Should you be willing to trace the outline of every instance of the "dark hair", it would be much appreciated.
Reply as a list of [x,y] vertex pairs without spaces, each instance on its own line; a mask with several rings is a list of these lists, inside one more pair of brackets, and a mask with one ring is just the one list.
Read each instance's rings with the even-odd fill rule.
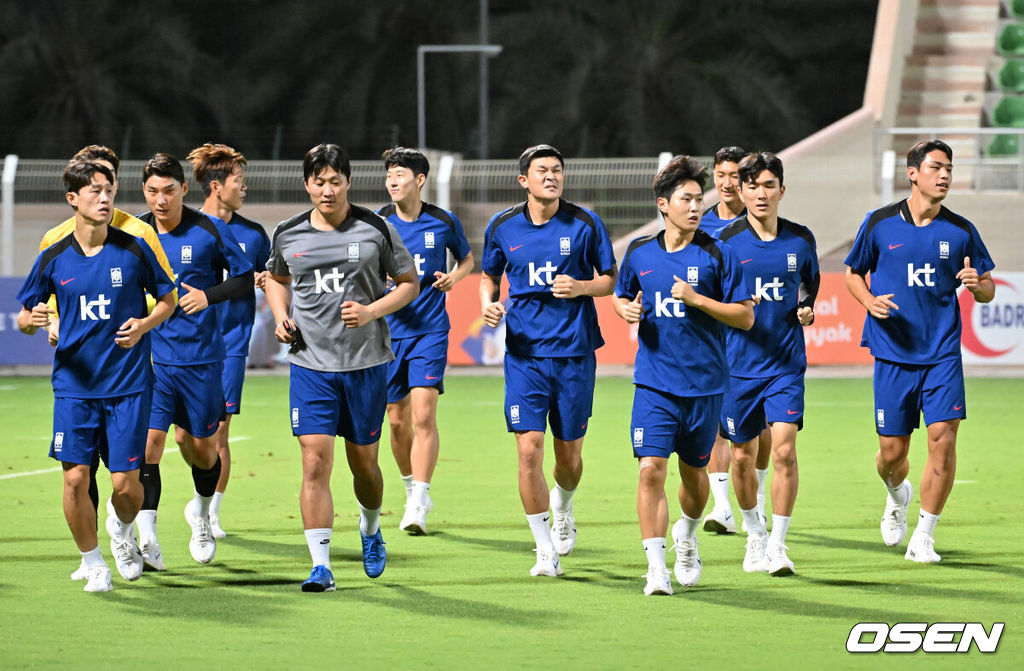
[[115,177],[120,166],[120,162],[116,153],[111,149],[105,146],[93,144],[82,148],[73,156],[72,160],[83,160],[87,161],[104,160],[108,161],[113,166]]
[[62,179],[67,193],[77,193],[83,188],[90,185],[94,174],[99,173],[106,177],[112,185],[115,181],[114,174],[107,166],[93,160],[72,159],[66,166],[62,174]]
[[726,146],[721,148],[715,153],[713,161],[713,166],[717,166],[724,162],[731,162],[738,163],[749,153],[738,146]]
[[430,167],[428,160],[425,155],[418,150],[399,146],[386,149],[382,155],[386,170],[396,167],[406,168],[412,171],[414,175],[428,175]]
[[347,178],[351,179],[351,167],[349,157],[345,149],[336,144],[323,143],[311,148],[305,155],[303,162],[303,180],[307,181],[328,167],[333,169]]
[[670,199],[675,190],[683,183],[687,181],[696,181],[703,191],[708,176],[707,169],[699,162],[689,156],[677,155],[670,160],[655,176],[653,184],[654,197]]
[[757,152],[749,154],[740,161],[738,168],[740,183],[753,182],[760,173],[767,170],[777,178],[781,187],[784,181],[784,173],[782,161],[778,156],[770,152]]
[[186,159],[192,164],[194,180],[200,184],[205,195],[209,196],[212,190],[211,184],[214,180],[223,184],[237,166],[243,167],[247,164],[247,160],[242,154],[231,147],[221,144],[206,143],[190,152]]
[[564,160],[562,155],[559,150],[552,146],[547,144],[540,144],[528,148],[522,152],[519,158],[519,169],[521,175],[526,175],[533,160],[545,157],[553,157],[557,158],[564,169]]
[[922,140],[913,145],[907,152],[907,167],[920,168],[925,156],[929,153],[935,150],[939,150],[945,153],[951,162],[953,158],[952,149],[944,142],[940,140],[934,139],[932,140]]
[[159,152],[153,155],[146,163],[143,169],[142,178],[143,184],[152,176],[168,177],[182,184],[186,183],[183,168],[180,162],[170,154]]

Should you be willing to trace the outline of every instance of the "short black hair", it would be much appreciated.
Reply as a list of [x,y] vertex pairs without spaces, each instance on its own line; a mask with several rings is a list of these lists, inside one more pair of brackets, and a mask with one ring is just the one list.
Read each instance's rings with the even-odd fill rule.
[[739,163],[748,153],[747,151],[738,146],[726,146],[721,148],[715,153],[712,166],[716,166],[724,162],[730,162]]
[[328,167],[343,175],[349,180],[351,177],[351,168],[349,155],[344,148],[336,144],[328,143],[322,143],[308,150],[303,161],[303,180],[307,181]]
[[655,197],[670,199],[672,195],[680,185],[687,181],[696,181],[703,192],[708,176],[707,169],[698,161],[689,156],[677,155],[670,160],[657,174],[654,179],[653,188]]
[[939,150],[946,154],[951,163],[953,159],[953,153],[949,145],[942,141],[937,139],[923,140],[916,143],[907,151],[907,168],[913,167],[919,169],[926,155],[935,150]]
[[428,175],[430,167],[429,162],[425,155],[421,152],[415,149],[398,146],[385,150],[382,155],[386,170],[396,167],[406,168],[412,171],[414,175]]
[[522,152],[519,158],[519,169],[521,175],[526,175],[533,160],[545,157],[553,157],[557,158],[564,169],[564,159],[560,151],[551,145],[545,144],[540,144],[528,148]]
[[62,174],[62,179],[67,193],[77,193],[83,188],[90,185],[94,174],[99,173],[106,177],[112,185],[115,181],[114,173],[105,165],[94,160],[78,159],[72,159],[66,166]]
[[118,156],[112,149],[103,145],[97,145],[93,144],[82,148],[73,156],[73,159],[93,161],[98,160],[107,160],[113,167],[115,176],[119,169],[120,163]]
[[770,152],[755,152],[748,155],[741,160],[738,166],[738,171],[741,184],[755,181],[757,176],[766,169],[777,178],[781,187],[784,182],[784,173],[782,161],[778,156]]
[[143,184],[152,176],[167,177],[178,181],[180,185],[185,183],[184,171],[180,162],[173,156],[167,153],[159,152],[152,155],[143,168],[142,178]]

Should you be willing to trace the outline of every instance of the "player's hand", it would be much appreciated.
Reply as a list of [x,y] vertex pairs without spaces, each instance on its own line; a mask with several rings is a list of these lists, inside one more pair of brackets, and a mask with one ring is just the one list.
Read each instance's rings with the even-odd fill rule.
[[642,303],[642,291],[638,291],[634,300],[628,303],[623,306],[623,313],[625,321],[630,324],[638,323],[643,318],[644,314]]
[[263,271],[261,272],[254,273],[254,287],[265,291],[266,282],[270,271]]
[[186,314],[195,314],[207,308],[209,304],[206,294],[203,290],[197,289],[182,282],[180,286],[188,292],[184,296],[179,298],[178,304]]
[[294,336],[292,334],[296,328],[294,322],[289,319],[285,319],[277,324],[274,333],[275,338],[280,342],[287,344],[291,344],[294,340]]
[[431,286],[439,291],[446,292],[450,291],[454,286],[454,282],[450,274],[439,271],[435,271],[433,276],[437,279]]
[[583,287],[580,281],[568,275],[561,274],[555,276],[551,290],[553,295],[558,298],[569,299],[577,297],[583,294]]
[[867,307],[869,314],[878,319],[887,319],[890,315],[890,311],[899,309],[897,305],[890,299],[895,295],[891,293],[877,296]]
[[55,348],[58,343],[59,323],[59,317],[52,317],[48,326],[46,327],[49,345]]
[[143,332],[140,327],[140,320],[136,318],[128,318],[119,328],[116,335],[115,342],[118,346],[124,349],[128,349],[134,346],[141,339]]
[[979,283],[979,277],[977,269],[971,267],[969,257],[964,257],[964,268],[956,274],[956,278],[960,280],[965,288],[973,292]]
[[346,301],[341,304],[341,317],[346,327],[355,328],[361,327],[374,319],[374,316],[368,306],[352,301]]
[[679,277],[674,275],[675,282],[672,287],[671,293],[672,297],[688,306],[694,306],[701,296],[689,283],[685,282]]
[[482,313],[483,320],[486,325],[493,328],[498,326],[503,316],[507,314],[507,309],[505,305],[499,301],[490,303],[486,306]]
[[30,310],[30,325],[36,328],[44,328],[49,326],[50,322],[50,315],[55,314],[54,310],[50,308],[47,304],[41,302]]
[[797,317],[800,324],[804,326],[810,325],[813,320],[814,316],[813,308],[805,306],[797,309]]

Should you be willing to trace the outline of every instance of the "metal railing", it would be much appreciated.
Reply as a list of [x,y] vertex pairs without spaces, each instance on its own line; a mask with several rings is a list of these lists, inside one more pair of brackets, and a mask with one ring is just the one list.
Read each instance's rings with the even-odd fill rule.
[[953,188],[975,191],[1024,191],[1024,128],[997,127],[973,128],[945,127],[893,127],[876,129],[874,141],[874,174],[876,190],[884,191],[883,175],[885,151],[892,150],[896,152],[898,163],[909,147],[915,142],[922,139],[940,139],[950,145],[954,152]]

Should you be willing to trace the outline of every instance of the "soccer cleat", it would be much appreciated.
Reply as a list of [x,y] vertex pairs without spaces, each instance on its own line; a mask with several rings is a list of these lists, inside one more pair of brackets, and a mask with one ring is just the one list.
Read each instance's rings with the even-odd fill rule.
[[941,556],[934,551],[934,538],[924,534],[913,533],[905,555],[905,559],[921,563],[937,563],[941,561]]
[[316,592],[335,591],[336,587],[332,572],[323,565],[316,565],[312,570],[309,578],[303,582],[301,588],[303,592]]
[[70,574],[70,580],[75,581],[88,580],[88,566],[83,556],[79,567],[75,571]]
[[107,565],[104,563],[89,568],[88,573],[88,580],[83,590],[87,592],[103,592],[112,590],[111,571]]
[[427,535],[426,516],[433,508],[432,502],[428,496],[426,505],[417,505],[407,500],[404,514],[399,526],[400,530],[405,531],[412,535]]
[[212,514],[211,513],[210,518],[211,535],[216,539],[222,539],[227,536],[226,532],[221,527],[219,521],[219,516]]
[[550,533],[552,543],[558,555],[563,556],[569,555],[573,551],[577,537],[572,502],[566,512],[559,511],[550,500],[554,494],[554,490],[552,490],[549,501],[553,517],[552,527]]
[[372,578],[376,578],[380,576],[385,569],[387,556],[383,539],[379,528],[376,533],[370,536],[360,533],[362,542],[363,562],[364,570],[367,575]]
[[530,570],[530,576],[538,576],[557,577],[563,575],[563,571],[560,565],[557,551],[537,550],[536,551],[537,562]]
[[913,489],[909,481],[905,480],[899,487],[905,492],[905,503],[901,506],[894,501],[891,496],[887,495],[887,500],[880,526],[883,540],[887,546],[894,546],[900,543],[906,535],[908,526],[906,518],[907,509],[913,494]]
[[677,539],[672,549],[676,551],[676,560],[674,566],[674,570],[677,581],[684,587],[691,587],[697,585],[702,573],[702,563],[699,556],[696,538]]
[[766,557],[766,549],[767,535],[750,535],[747,539],[745,556],[743,562],[743,570],[746,572],[765,572],[769,569]]
[[132,581],[136,580],[141,576],[143,569],[143,558],[139,549],[133,524],[124,525],[117,517],[112,502],[108,499],[107,506],[108,516],[106,522],[106,529],[111,538],[110,545],[118,572],[125,580]]
[[768,566],[768,571],[770,575],[780,577],[793,575],[795,572],[795,567],[793,563],[786,554],[787,546],[781,543],[773,542],[769,540],[766,551],[766,558]]
[[673,595],[670,573],[665,567],[649,567],[648,572],[644,577],[648,579],[643,593],[648,596],[653,595]]
[[162,571],[166,570],[166,566],[162,558],[162,553],[160,545],[155,537],[141,538],[140,549],[144,565],[144,568],[148,568],[157,571]]
[[208,516],[200,516],[196,510],[196,502],[194,498],[186,504],[184,511],[185,518],[193,530],[189,545],[190,552],[194,560],[203,564],[209,563],[214,557],[216,549],[216,540],[212,537],[210,525]]
[[712,532],[718,534],[736,534],[736,529],[735,520],[731,508],[724,511],[715,509],[704,517],[703,531]]

